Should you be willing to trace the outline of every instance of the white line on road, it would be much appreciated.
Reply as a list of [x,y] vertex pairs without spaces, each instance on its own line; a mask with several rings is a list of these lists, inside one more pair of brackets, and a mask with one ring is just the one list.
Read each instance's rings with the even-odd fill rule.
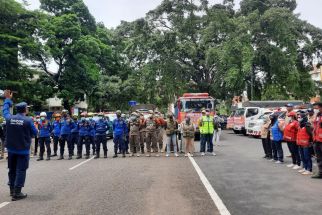
[[2,208],[11,203],[9,202],[4,202],[0,204],[0,208]]
[[210,183],[198,165],[195,161],[190,155],[189,158],[191,162],[199,176],[203,184],[207,190],[212,199],[219,211],[221,215],[231,215],[227,208]]
[[92,160],[92,158],[93,160],[95,156],[91,157],[91,158],[84,161],[80,163],[73,167],[69,168],[69,170],[73,170],[86,163]]

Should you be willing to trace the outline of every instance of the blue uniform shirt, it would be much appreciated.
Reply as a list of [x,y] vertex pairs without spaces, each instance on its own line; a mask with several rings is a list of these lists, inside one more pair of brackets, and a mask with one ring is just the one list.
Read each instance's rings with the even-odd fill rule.
[[51,134],[52,128],[50,122],[49,123],[46,119],[44,122],[42,121],[41,120],[38,126],[39,132],[39,137],[50,137],[50,132]]
[[12,102],[9,98],[4,101],[3,108],[3,115],[6,120],[6,136],[7,134],[6,146],[8,150],[8,152],[16,154],[27,155],[29,155],[30,151],[31,140],[33,136],[36,136],[38,132],[34,125],[32,120],[28,117],[22,114],[12,115],[10,113],[10,107],[12,106]]
[[57,121],[55,120],[52,125],[53,129],[53,132],[54,136],[59,137],[60,135],[61,129],[61,125],[60,121]]
[[109,129],[109,125],[107,121],[103,119],[101,119],[97,121],[96,124],[95,128],[96,132],[96,136],[106,135],[106,133]]
[[63,118],[61,121],[61,135],[68,135],[72,132],[71,131],[75,126],[75,124],[72,119],[69,119],[69,123],[66,118]]
[[118,118],[113,121],[113,132],[115,136],[118,136],[126,134],[127,130],[127,126],[125,120],[121,118],[118,119]]
[[89,122],[85,120],[81,120],[78,124],[79,134],[79,136],[84,137],[84,136],[88,136],[89,135],[90,125],[89,127]]
[[96,132],[95,127],[96,126],[96,122],[92,119],[89,120],[90,124],[90,131],[89,135],[92,137],[94,137]]
[[71,133],[79,133],[78,123],[80,122],[75,122],[75,124],[74,128],[71,129]]

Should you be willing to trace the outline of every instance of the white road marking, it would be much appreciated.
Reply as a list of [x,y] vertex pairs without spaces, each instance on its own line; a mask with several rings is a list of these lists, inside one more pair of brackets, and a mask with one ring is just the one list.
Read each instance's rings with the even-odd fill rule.
[[95,156],[92,157],[80,163],[73,167],[69,168],[69,170],[73,170],[86,163],[92,160],[92,158],[93,160]]
[[4,202],[0,204],[0,208],[2,208],[11,203],[9,202]]
[[199,176],[203,184],[207,190],[212,199],[219,211],[221,215],[231,215],[227,208],[210,183],[198,165],[195,161],[193,157],[189,156],[189,158],[191,162]]

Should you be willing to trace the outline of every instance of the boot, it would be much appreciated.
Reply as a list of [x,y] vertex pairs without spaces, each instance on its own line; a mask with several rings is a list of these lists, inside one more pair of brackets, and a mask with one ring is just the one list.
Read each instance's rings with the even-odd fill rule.
[[104,151],[104,158],[107,158],[107,151]]
[[126,156],[124,152],[122,156],[124,159]]
[[94,158],[94,159],[98,159],[100,157],[99,154],[100,153],[96,153],[95,157]]
[[69,155],[68,160],[72,160],[72,155]]
[[57,159],[59,160],[63,160],[64,158],[64,156],[62,155]]
[[77,159],[81,159],[82,158],[81,153],[78,153],[77,157],[75,158]]
[[10,196],[12,197],[14,194],[14,187],[11,187],[10,185]]
[[23,194],[21,191],[22,188],[15,187],[14,190],[14,192],[12,197],[12,201],[17,201],[23,199],[27,197],[27,194]]
[[312,176],[311,178],[314,179],[322,179],[322,174],[318,174],[320,173],[317,174]]
[[113,157],[113,158],[117,158],[118,157],[117,152]]
[[37,161],[41,161],[44,160],[42,156],[38,158]]
[[49,161],[50,160],[50,156],[47,156],[46,161]]
[[57,153],[53,153],[55,154],[51,155],[51,157],[56,157],[57,155]]

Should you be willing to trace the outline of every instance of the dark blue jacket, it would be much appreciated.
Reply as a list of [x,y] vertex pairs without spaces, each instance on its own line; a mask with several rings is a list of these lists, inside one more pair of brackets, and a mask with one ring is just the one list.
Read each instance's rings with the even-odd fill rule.
[[71,133],[75,133],[73,134],[78,133],[79,133],[78,123],[80,122],[75,122],[75,126],[72,130],[71,128]]
[[10,113],[10,107],[12,106],[12,102],[10,99],[6,99],[3,106],[3,115],[6,120],[6,145],[8,152],[16,154],[29,155],[30,151],[31,140],[33,136],[36,136],[38,132],[33,123],[32,119],[22,114],[12,115]]
[[61,135],[69,135],[71,134],[71,130],[75,127],[75,124],[71,118],[69,122],[68,123],[66,117],[65,119],[64,117],[61,121]]
[[38,126],[39,132],[39,137],[50,137],[50,134],[52,130],[52,126],[51,126],[50,122],[46,121],[44,121],[44,125],[42,121],[41,120]]
[[121,118],[118,119],[118,118],[113,121],[113,132],[115,136],[125,135],[127,132],[127,125],[125,120]]
[[90,131],[89,136],[94,137],[96,132],[95,128],[96,124],[96,122],[92,119],[89,120],[90,124]]
[[97,121],[95,127],[96,132],[96,136],[99,136],[106,135],[106,133],[109,129],[109,125],[107,121],[103,119],[101,119]]
[[53,131],[54,136],[59,137],[60,135],[61,129],[61,125],[60,121],[56,121],[56,120],[52,123]]
[[84,137],[84,136],[88,136],[89,135],[90,127],[89,122],[85,120],[83,120],[78,123],[79,136]]

